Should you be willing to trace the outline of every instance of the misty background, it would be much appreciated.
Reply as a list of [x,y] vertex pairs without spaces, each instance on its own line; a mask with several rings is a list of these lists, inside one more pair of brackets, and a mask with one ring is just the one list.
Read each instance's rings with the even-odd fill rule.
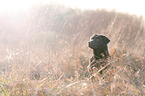
[[[124,0],[120,1],[112,0],[107,1],[103,0],[91,0],[87,1],[67,0],[44,1],[35,0],[28,1],[12,0],[14,1],[6,0],[0,3],[0,95],[5,96],[53,96],[81,96],[114,95],[137,95],[144,96],[145,75],[145,30],[144,21],[143,4],[140,0],[136,1]],[[93,34],[101,34],[106,36],[110,39],[110,43],[108,45],[111,57],[107,62],[112,66],[105,71],[103,75],[99,75],[96,71],[89,74],[87,68],[89,60],[92,55],[92,51],[87,44]],[[95,82],[92,82],[89,78],[94,75],[95,73]]]

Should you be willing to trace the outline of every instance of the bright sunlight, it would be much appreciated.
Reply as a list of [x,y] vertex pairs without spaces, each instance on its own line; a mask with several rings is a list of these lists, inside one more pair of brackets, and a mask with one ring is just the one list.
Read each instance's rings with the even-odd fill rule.
[[143,0],[104,0],[0,0],[0,96],[145,96],[145,30],[145,21],[143,16],[145,16]]
[[5,12],[12,12],[25,11],[26,10],[34,4],[37,3],[38,0],[0,0],[0,11]]
[[144,1],[140,0],[132,0],[134,1],[130,0],[84,0],[86,1],[82,0],[0,0],[0,11],[4,11],[5,13],[5,11],[12,12],[24,11],[30,8],[32,5],[41,4],[46,3],[44,4],[51,3],[55,3],[60,4],[73,8],[78,8],[83,10],[87,9],[91,9],[104,8],[108,10],[115,10],[121,12],[129,13],[132,14],[141,15],[145,16],[144,11],[143,13],[143,9],[145,9],[143,3],[144,5]]

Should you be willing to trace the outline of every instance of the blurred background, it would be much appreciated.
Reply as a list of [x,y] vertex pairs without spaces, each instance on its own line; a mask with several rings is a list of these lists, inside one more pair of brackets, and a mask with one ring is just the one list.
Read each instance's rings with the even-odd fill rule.
[[[144,15],[145,17],[144,8],[144,4],[142,0],[98,0],[29,0],[0,0],[0,87],[1,85],[0,95],[5,96],[22,96],[20,95],[29,96],[45,96],[49,95],[53,96],[91,96],[95,94],[98,95],[102,94],[104,95],[121,94],[126,95],[130,94],[143,96],[144,92],[145,79],[145,58],[144,60],[145,52],[145,36]],[[89,76],[87,72],[87,65],[89,64],[89,60],[92,55],[92,50],[88,48],[87,42],[89,41],[91,36],[95,34],[101,34],[107,36],[111,41],[108,45],[110,54],[112,58],[111,63],[116,69],[111,69],[111,73],[107,73],[106,77],[97,77],[96,76],[97,80],[102,80],[103,84],[107,85],[98,85],[100,81],[95,81],[98,82],[93,84],[88,81]],[[97,94],[94,90],[94,89],[99,91]],[[98,84],[94,88],[93,85]],[[110,87],[112,86],[118,86],[116,87]],[[101,88],[105,90],[99,90]],[[65,88],[68,91],[64,91]],[[118,81],[122,83],[118,83]],[[78,84],[77,86],[74,84]],[[116,84],[123,84],[119,85]]]
[[[63,45],[70,46],[64,43],[72,44],[69,42],[76,43],[80,43],[83,45],[77,44],[83,49],[82,45],[86,47],[88,39],[94,34],[103,34],[109,37],[111,40],[110,46],[114,46],[115,43],[120,42],[126,42],[128,46],[133,47],[138,47],[132,50],[140,48],[143,50],[145,50],[140,46],[144,44],[144,22],[143,1],[138,1],[136,0],[132,1],[128,0],[120,1],[113,0],[107,1],[101,0],[86,0],[84,1],[78,0],[30,0],[32,1],[26,0],[14,0],[12,1],[8,0],[0,1],[0,29],[0,39],[1,45],[4,44],[4,46],[14,46],[14,50],[17,47],[26,46],[25,44],[32,46],[36,46],[43,47],[47,49],[48,45],[50,47],[60,48],[57,45],[65,47]],[[64,40],[60,43],[60,38]],[[55,44],[56,42],[61,44]],[[55,45],[50,45],[50,43],[53,44]],[[56,37],[57,33],[59,35]],[[141,42],[141,45],[138,43]],[[40,43],[41,45],[37,44]]]

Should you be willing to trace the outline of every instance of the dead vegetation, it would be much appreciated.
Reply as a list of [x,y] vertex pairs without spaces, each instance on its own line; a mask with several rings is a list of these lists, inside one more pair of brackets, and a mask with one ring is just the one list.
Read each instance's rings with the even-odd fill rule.
[[[31,11],[26,14],[19,14],[19,19],[17,16],[5,15],[0,14],[1,20],[0,35],[0,48],[1,46],[0,55],[0,95],[3,96],[71,96],[91,96],[104,95],[113,96],[120,95],[143,96],[145,93],[145,44],[145,34],[144,23],[143,18],[126,14],[114,12],[110,12],[103,10],[85,11],[75,10],[58,6],[53,6],[47,5],[45,6],[35,6]],[[99,34],[103,34],[110,38],[111,41],[109,45],[109,49],[111,57],[108,63],[111,67],[107,70],[100,76],[97,71],[93,73],[95,79],[93,82],[89,79],[91,75],[87,72],[87,65],[89,64],[89,60],[92,54],[92,50],[87,47],[87,43],[92,35],[96,33]],[[19,22],[15,21],[19,20]]]

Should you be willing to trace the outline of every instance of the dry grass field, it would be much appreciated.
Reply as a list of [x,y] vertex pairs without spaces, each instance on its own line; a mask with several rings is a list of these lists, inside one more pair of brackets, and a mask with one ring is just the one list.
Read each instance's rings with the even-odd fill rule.
[[[128,14],[124,13],[120,13],[113,11],[99,10],[92,10],[80,11],[79,9],[75,9],[66,8],[61,6],[47,5],[41,6],[33,6],[29,12],[15,14],[9,13],[0,13],[0,96],[144,96],[145,94],[145,29],[144,22],[143,18]],[[87,68],[88,63],[89,65],[89,60],[92,55],[92,50],[88,47],[87,43],[90,39],[93,34],[102,34],[108,37],[111,41],[108,46],[111,57],[108,61],[108,63],[111,67],[104,71],[100,76],[96,70],[91,74],[88,73]],[[95,80],[89,80],[92,75],[95,77]]]

